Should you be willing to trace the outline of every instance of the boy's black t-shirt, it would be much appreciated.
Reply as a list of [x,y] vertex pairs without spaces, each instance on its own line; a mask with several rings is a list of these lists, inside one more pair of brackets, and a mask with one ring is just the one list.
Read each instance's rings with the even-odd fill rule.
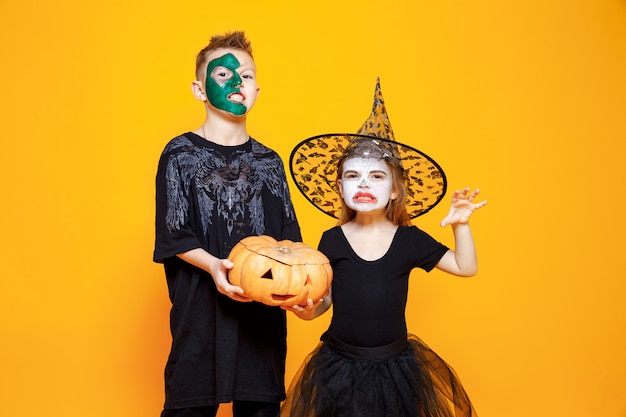
[[277,402],[284,398],[284,364],[286,352],[286,319],[284,310],[254,302],[248,303],[237,302],[217,292],[213,279],[208,273],[179,259],[175,255],[200,247],[219,258],[226,258],[234,245],[244,237],[265,234],[280,240],[302,241],[289,193],[283,163],[276,153],[253,139],[240,146],[226,147],[208,141],[190,132],[171,140],[162,152],[156,179],[156,234],[154,261],[164,265],[172,307],[170,315],[172,346],[165,372],[166,386],[166,408],[199,407],[237,400]]

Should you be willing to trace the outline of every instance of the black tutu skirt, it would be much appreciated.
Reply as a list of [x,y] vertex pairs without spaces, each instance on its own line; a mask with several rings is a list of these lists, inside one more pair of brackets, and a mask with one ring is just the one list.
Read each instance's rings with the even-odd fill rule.
[[411,334],[389,345],[378,348],[361,348],[350,346],[325,333],[319,345],[307,357],[295,376],[288,390],[287,397],[281,408],[281,417],[351,417],[475,417],[476,413],[454,370],[422,341],[416,336]]

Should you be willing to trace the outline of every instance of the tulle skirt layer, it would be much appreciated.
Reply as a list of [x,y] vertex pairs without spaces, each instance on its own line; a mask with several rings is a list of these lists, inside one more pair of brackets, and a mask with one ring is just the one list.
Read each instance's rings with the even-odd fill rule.
[[305,360],[293,380],[281,409],[281,417],[328,417],[332,416],[351,417],[476,417],[475,412],[467,395],[453,369],[415,335],[409,334],[407,338],[385,347],[370,349],[360,349],[344,344],[328,335]]

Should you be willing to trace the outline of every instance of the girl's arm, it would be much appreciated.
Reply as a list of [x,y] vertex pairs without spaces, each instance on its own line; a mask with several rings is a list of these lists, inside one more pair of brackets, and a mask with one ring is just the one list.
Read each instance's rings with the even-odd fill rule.
[[285,310],[291,311],[300,318],[304,320],[311,320],[321,315],[327,311],[332,303],[332,293],[330,289],[329,289],[328,293],[321,299],[316,302],[312,299],[308,299],[306,306],[281,307]]
[[455,250],[450,250],[444,254],[437,265],[437,268],[449,273],[459,276],[472,276],[476,274],[478,267],[476,252],[474,242],[469,224],[469,219],[474,211],[484,206],[488,202],[486,201],[474,204],[473,201],[478,194],[480,190],[477,189],[469,195],[469,188],[465,188],[461,191],[455,191],[452,197],[452,202],[450,210],[447,216],[441,221],[441,226],[451,225],[453,230],[455,241]]

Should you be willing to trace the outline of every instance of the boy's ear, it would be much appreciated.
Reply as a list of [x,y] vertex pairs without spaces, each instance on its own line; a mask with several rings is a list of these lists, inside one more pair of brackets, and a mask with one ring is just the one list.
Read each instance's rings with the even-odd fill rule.
[[193,80],[191,84],[192,93],[196,99],[203,102],[207,100],[207,98],[203,87],[201,82],[197,80]]

